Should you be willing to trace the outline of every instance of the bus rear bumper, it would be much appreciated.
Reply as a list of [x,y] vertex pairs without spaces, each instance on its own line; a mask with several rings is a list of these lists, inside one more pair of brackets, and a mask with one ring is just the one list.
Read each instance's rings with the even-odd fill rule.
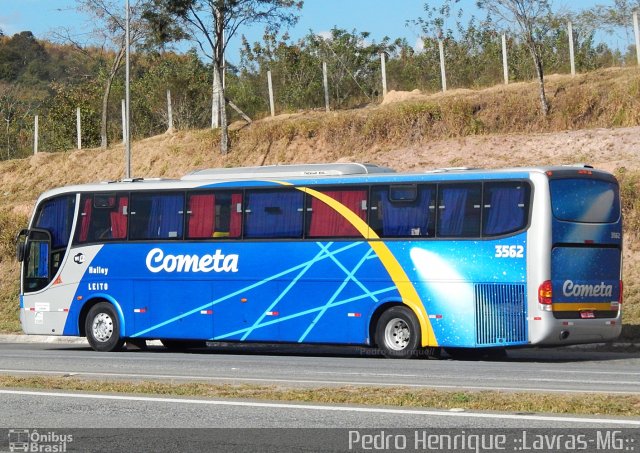
[[532,345],[550,345],[565,346],[575,344],[597,343],[602,342],[612,341],[618,338],[622,330],[621,317],[615,318],[605,318],[585,320],[583,319],[569,320],[555,319],[546,319],[545,326],[541,329],[536,326],[532,326],[532,331],[530,336]]

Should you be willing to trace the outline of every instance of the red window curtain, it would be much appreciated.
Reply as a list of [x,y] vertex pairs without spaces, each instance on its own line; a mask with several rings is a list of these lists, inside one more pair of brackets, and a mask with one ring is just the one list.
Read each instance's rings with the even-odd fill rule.
[[118,208],[116,212],[110,212],[111,222],[111,231],[113,239],[125,239],[127,232],[127,219],[128,197],[119,197],[118,202]]
[[93,206],[92,201],[92,197],[84,199],[84,204],[82,213],[81,228],[79,238],[79,242],[86,242],[88,238],[89,229],[91,220],[92,208]]
[[[312,198],[312,212],[309,230],[309,236],[314,237],[357,237],[361,235],[356,228],[338,212],[323,202],[315,198]],[[359,217],[364,220],[366,219],[366,210],[362,210],[362,202],[367,200],[366,191],[362,190],[360,191],[323,191],[324,194],[339,202],[348,208]]]
[[215,230],[215,194],[199,194],[190,196],[189,201],[189,209],[190,213],[188,229],[188,238],[208,238],[212,237]]
[[237,206],[242,204],[242,193],[233,193],[231,196],[230,224],[229,233],[229,237],[233,238],[237,238],[241,236],[242,228],[242,212],[238,212]]

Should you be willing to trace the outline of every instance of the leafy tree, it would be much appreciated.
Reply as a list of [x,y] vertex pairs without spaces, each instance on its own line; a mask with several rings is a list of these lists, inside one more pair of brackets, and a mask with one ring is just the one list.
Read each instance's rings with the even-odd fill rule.
[[19,156],[22,147],[20,142],[21,134],[20,132],[28,127],[26,121],[31,117],[36,100],[32,98],[30,99],[24,94],[29,91],[17,83],[10,84],[4,83],[0,83],[0,119],[2,122],[2,127],[0,127],[0,149],[4,148],[0,158],[5,159],[9,159],[13,157]]
[[265,33],[262,44],[257,42],[251,45],[244,39],[241,55],[241,77],[246,78],[254,78],[259,85],[260,96],[266,100],[266,70],[272,71],[275,88],[275,96],[279,106],[287,110],[324,107],[324,100],[322,76],[322,62],[327,64],[331,105],[338,108],[351,107],[372,101],[381,92],[380,53],[384,52],[393,56],[403,44],[401,40],[392,41],[386,37],[380,44],[370,40],[369,33],[333,28],[328,36],[320,36],[311,32],[303,38],[295,42],[290,42],[287,34],[279,38],[274,34]]
[[0,79],[7,81],[16,81],[28,85],[34,85],[43,80],[47,80],[49,76],[47,69],[49,57],[43,45],[37,41],[31,31],[24,31],[14,35],[5,42],[0,48]]
[[292,10],[301,9],[304,1],[292,0],[153,0],[143,15],[150,23],[154,24],[155,36],[159,36],[166,40],[173,39],[180,40],[187,36],[197,42],[203,52],[212,60],[213,74],[213,98],[212,111],[214,119],[219,113],[222,132],[220,145],[222,154],[228,153],[228,130],[223,81],[224,56],[227,43],[236,33],[241,26],[247,26],[257,23],[266,23],[271,30],[276,30],[283,26],[293,25],[298,19]]
[[[445,0],[437,4],[426,3],[424,7],[425,16],[406,22],[420,27],[423,33],[423,59],[433,68],[430,72],[431,86],[437,90],[440,83],[439,41],[443,42],[447,72],[447,85],[454,87],[466,87],[490,85],[496,83],[502,74],[497,63],[501,60],[500,36],[490,21],[482,24],[472,15],[466,24],[462,21],[463,13],[462,8],[456,6],[459,0]],[[438,85],[433,84],[438,80]]]
[[100,111],[99,107],[102,88],[99,80],[90,79],[74,85],[52,82],[51,87],[53,95],[46,99],[42,106],[45,112],[42,127],[42,147],[49,150],[58,151],[76,148],[76,108],[81,109],[82,136],[83,146],[96,146],[100,144]]
[[550,0],[478,0],[477,4],[479,8],[486,10],[490,16],[496,17],[507,24],[517,27],[523,42],[532,57],[538,81],[541,110],[545,117],[549,111],[549,105],[545,91],[543,58],[544,50],[543,43],[552,28],[553,15],[551,8]]
[[[265,32],[262,43],[256,42],[250,45],[244,37],[241,52],[240,75],[236,82],[230,85],[230,90],[234,90],[234,97],[245,109],[246,103],[256,104],[264,111],[268,111],[267,70],[272,72],[275,87],[274,94],[277,104],[285,110],[319,107],[323,104],[321,65],[321,59],[313,52],[309,50],[307,37],[291,43],[287,34],[280,37],[275,33]],[[249,94],[246,82],[250,82],[258,88]],[[240,90],[238,85],[243,86],[244,90]]]
[[[583,28],[591,32],[597,29],[603,30],[611,35],[620,32],[625,34],[628,42],[633,42],[632,17],[634,11],[640,13],[640,0],[614,0],[612,4],[597,4],[591,8],[583,11],[576,16],[575,20]],[[634,64],[637,63],[636,59],[635,44],[628,47],[624,60],[628,63]]]
[[165,132],[168,123],[166,99],[166,91],[171,90],[174,127],[179,129],[198,128],[206,128],[210,112],[210,106],[207,101],[211,85],[209,68],[198,58],[197,52],[193,49],[183,56],[172,52],[166,52],[160,55],[151,55],[138,61],[135,67],[141,69],[132,82],[132,104],[136,127],[140,135]]
[[[104,51],[99,54],[101,60],[105,62],[110,61],[107,65],[108,69],[105,74],[102,102],[101,127],[100,133],[101,137],[101,147],[106,148],[108,144],[108,117],[110,94],[117,74],[123,63],[126,51],[126,29],[125,10],[122,6],[122,2],[117,0],[77,0],[77,9],[91,18],[94,27],[90,34],[92,44],[98,43]],[[146,0],[139,0],[131,7],[129,32],[130,36],[130,44],[134,46],[141,43],[149,32],[148,25],[141,19],[140,15]],[[86,55],[94,55],[94,52],[88,52],[86,43],[80,43],[73,36],[72,31],[68,29],[58,33],[59,37],[72,44]]]

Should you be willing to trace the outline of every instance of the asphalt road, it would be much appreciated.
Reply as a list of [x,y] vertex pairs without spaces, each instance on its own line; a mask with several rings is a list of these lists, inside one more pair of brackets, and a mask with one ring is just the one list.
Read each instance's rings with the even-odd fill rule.
[[362,348],[285,345],[228,345],[181,353],[169,352],[160,346],[150,347],[148,351],[131,350],[114,353],[97,353],[82,345],[18,344],[0,343],[0,374],[74,375],[88,377],[109,377],[125,379],[154,379],[177,381],[201,381],[215,383],[236,383],[281,384],[289,386],[325,386],[338,385],[403,386],[447,389],[520,390],[545,393],[551,392],[570,393],[602,392],[640,394],[640,352],[632,353],[600,352],[569,349],[527,349],[510,351],[507,359],[491,361],[467,361],[442,359],[392,360],[373,355],[374,350]]
[[[281,383],[290,386],[366,385],[431,387],[449,389],[529,390],[535,392],[621,392],[635,394],[640,392],[640,354],[566,350],[522,350],[510,352],[508,359],[497,361],[412,360],[391,360],[367,356],[367,352],[358,348],[274,346],[217,347],[185,353],[172,353],[155,346],[148,351],[128,351],[116,353],[96,353],[83,346],[39,344],[4,344],[0,346],[0,373],[16,375],[55,375],[128,379],[155,379],[171,382],[199,381],[221,383]],[[354,407],[337,405],[218,400],[196,398],[170,398],[107,394],[91,395],[62,391],[38,391],[15,389],[0,389],[0,428],[38,427],[77,428],[112,428],[133,427],[156,428],[204,427],[211,428],[349,428],[517,428],[639,428],[640,420],[608,417],[549,416],[542,414],[508,414],[374,407]]]

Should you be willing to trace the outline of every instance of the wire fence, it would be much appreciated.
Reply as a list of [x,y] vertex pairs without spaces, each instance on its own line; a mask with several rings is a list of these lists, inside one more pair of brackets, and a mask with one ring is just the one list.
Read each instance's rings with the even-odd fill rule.
[[[355,68],[333,49],[325,54],[326,58],[309,65],[310,71],[287,71],[287,66],[263,67],[253,73],[231,74],[227,77],[226,98],[230,100],[231,114],[246,121],[267,115],[274,116],[279,113],[299,109],[322,109],[328,111],[381,101],[390,90],[409,91],[418,88],[427,92],[445,91],[455,88],[472,88],[532,79],[534,74],[530,65],[527,71],[517,62],[529,61],[521,55],[511,55],[523,51],[514,37],[495,33],[495,46],[490,60],[478,60],[478,56],[462,54],[456,43],[443,39],[425,40],[425,51],[414,55],[390,55],[382,51],[375,59],[369,58],[365,67]],[[132,126],[134,135],[159,133],[168,130],[210,126],[211,116],[211,82],[210,78],[186,98],[184,89],[163,87],[151,92],[140,91],[132,97]],[[10,136],[9,120],[5,118],[5,130],[0,132],[0,147],[6,146],[6,153],[2,153],[1,158],[6,159],[22,154],[30,141],[34,153],[74,148],[95,147],[99,138],[97,110],[78,106],[63,120],[52,121],[35,113],[31,126],[24,117],[23,126]],[[578,72],[619,64],[619,59],[601,59],[594,63],[594,54],[581,55],[582,50],[576,47],[577,39],[572,23],[568,22],[564,31],[566,35],[566,47],[554,49],[555,68],[575,76]],[[120,125],[125,128],[126,122],[113,105],[110,113],[111,123],[109,131],[111,142],[119,142]],[[640,32],[637,13],[633,13],[634,43],[635,61],[626,60],[629,64],[640,65]],[[153,97],[153,108],[137,109],[136,99]],[[135,128],[136,121],[145,121],[144,130]],[[12,147],[23,149],[22,153],[11,151]]]

